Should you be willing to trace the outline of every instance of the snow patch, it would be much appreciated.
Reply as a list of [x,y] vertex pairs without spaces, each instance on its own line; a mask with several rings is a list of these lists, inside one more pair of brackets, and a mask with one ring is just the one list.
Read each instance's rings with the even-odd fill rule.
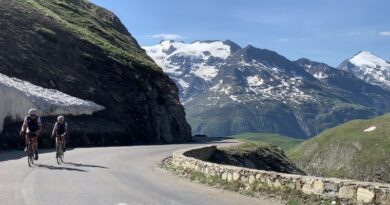
[[27,113],[28,109],[35,108],[39,110],[40,114],[44,116],[53,115],[77,115],[88,114],[105,109],[104,107],[93,102],[76,98],[54,89],[48,89],[34,85],[28,82],[16,78],[12,78],[0,73],[0,132],[2,132],[4,119],[7,117],[11,117],[12,119],[21,120]]
[[179,79],[178,82],[181,87],[185,89],[187,89],[189,86],[189,84],[185,81],[183,79]]
[[239,99],[239,97],[235,95],[230,95],[229,98],[232,99],[232,100],[237,102],[241,102]]
[[324,79],[328,77],[328,75],[322,72],[317,72],[319,73],[315,73],[313,76],[318,79],[320,80]]
[[259,86],[263,84],[264,83],[263,79],[262,79],[257,76],[249,76],[245,79],[247,79],[248,86],[253,87]]
[[190,72],[201,78],[207,81],[211,80],[213,78],[218,74],[218,70],[214,68],[216,67],[215,66],[199,65],[194,67],[198,69],[196,69],[193,71]]
[[367,133],[365,132],[371,132],[375,130],[376,130],[376,126],[372,126],[368,128],[363,131],[363,132]]

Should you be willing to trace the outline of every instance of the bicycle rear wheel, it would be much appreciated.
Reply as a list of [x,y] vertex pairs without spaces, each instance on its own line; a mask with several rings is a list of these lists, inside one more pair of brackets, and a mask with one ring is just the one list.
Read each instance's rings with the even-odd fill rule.
[[65,152],[61,151],[60,159],[61,163],[64,163],[64,153]]

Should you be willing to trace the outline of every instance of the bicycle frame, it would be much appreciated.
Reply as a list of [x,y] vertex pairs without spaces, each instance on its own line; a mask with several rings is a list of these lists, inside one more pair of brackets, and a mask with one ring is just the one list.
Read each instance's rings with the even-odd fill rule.
[[60,163],[64,163],[63,159],[64,157],[63,147],[64,145],[64,137],[60,136],[56,136],[55,141],[56,139],[56,155],[57,163],[60,164]]
[[34,158],[35,148],[37,141],[38,138],[36,134],[34,133],[28,133],[26,134],[27,146],[27,153],[28,165],[31,167],[34,163]]

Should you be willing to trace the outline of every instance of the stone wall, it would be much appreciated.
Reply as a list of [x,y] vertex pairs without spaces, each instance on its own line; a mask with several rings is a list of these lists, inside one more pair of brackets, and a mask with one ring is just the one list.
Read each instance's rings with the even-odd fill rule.
[[[204,146],[200,147],[180,150],[173,153],[172,162],[174,166],[201,172],[208,176],[216,176],[229,182],[239,181],[249,187],[251,184],[260,183],[277,189],[289,191],[294,190],[304,194],[317,196],[327,200],[335,200],[344,202],[348,204],[385,204],[390,205],[390,184],[376,183],[333,178],[326,178],[310,176],[287,174],[269,171],[258,170],[219,164],[203,161],[212,155],[216,148],[215,146]],[[196,158],[200,156],[202,158]]]

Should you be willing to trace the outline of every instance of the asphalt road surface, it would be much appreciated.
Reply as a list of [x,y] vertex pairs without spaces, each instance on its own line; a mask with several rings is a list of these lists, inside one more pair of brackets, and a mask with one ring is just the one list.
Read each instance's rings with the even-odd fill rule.
[[[79,148],[65,152],[65,164],[60,165],[56,163],[54,152],[47,151],[41,155],[34,168],[27,167],[27,160],[23,151],[0,152],[0,204],[16,205],[20,204],[45,205],[58,205],[67,204],[76,205],[80,204],[91,205],[112,205],[165,204],[170,205],[189,204],[235,204],[254,204],[269,205],[280,204],[280,201],[269,199],[260,199],[246,196],[236,193],[213,188],[178,177],[166,170],[159,168],[158,163],[178,149],[194,146],[199,146],[199,144],[183,144],[179,145],[141,146],[93,148]],[[208,143],[227,145],[233,142],[226,140]]]

